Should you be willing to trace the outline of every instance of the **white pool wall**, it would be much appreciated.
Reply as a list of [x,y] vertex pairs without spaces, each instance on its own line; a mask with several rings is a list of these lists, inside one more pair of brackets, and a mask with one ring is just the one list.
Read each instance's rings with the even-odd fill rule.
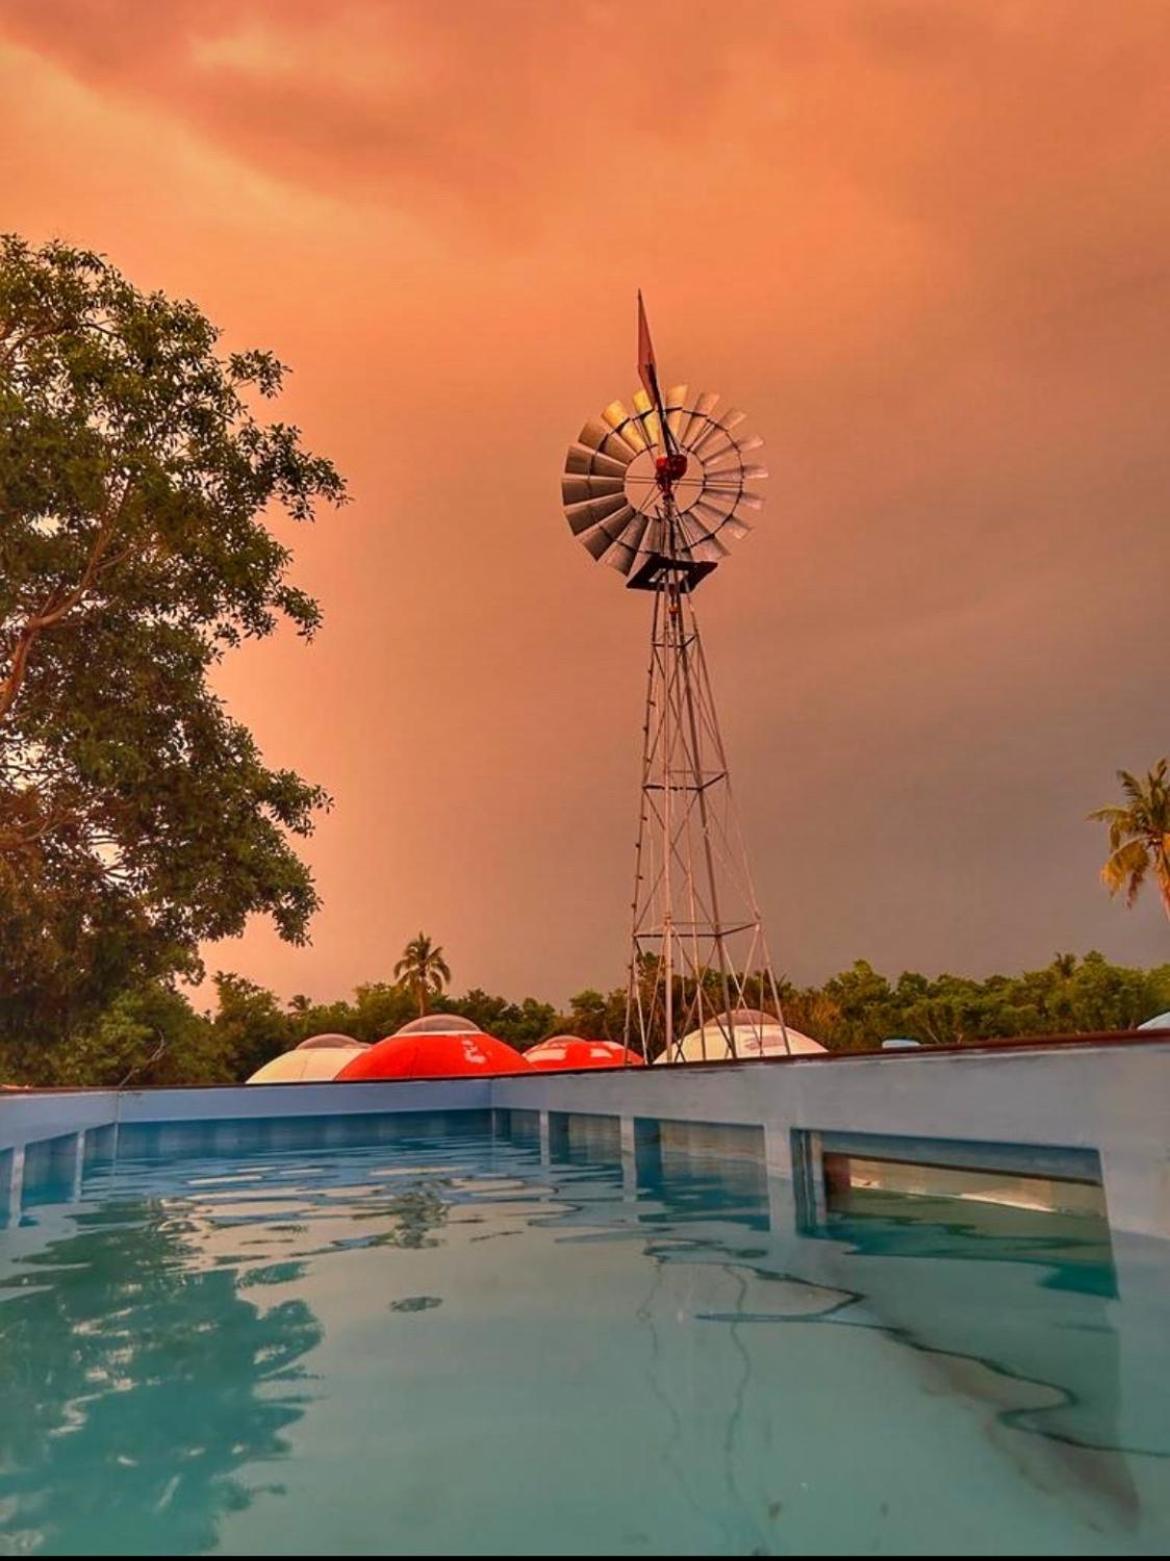
[[1133,1041],[944,1052],[868,1054],[573,1074],[537,1073],[487,1079],[270,1085],[122,1091],[22,1092],[0,1096],[0,1213],[19,1208],[24,1161],[29,1148],[43,1164],[49,1140],[52,1163],[64,1180],[71,1165],[110,1151],[120,1124],[273,1119],[306,1116],[507,1109],[535,1112],[542,1141],[548,1142],[550,1112],[617,1117],[622,1145],[632,1147],[638,1119],[762,1127],[768,1170],[780,1178],[792,1178],[792,1131],[865,1133],[1093,1150],[1100,1158],[1110,1223],[1113,1229],[1170,1239],[1170,1034]]

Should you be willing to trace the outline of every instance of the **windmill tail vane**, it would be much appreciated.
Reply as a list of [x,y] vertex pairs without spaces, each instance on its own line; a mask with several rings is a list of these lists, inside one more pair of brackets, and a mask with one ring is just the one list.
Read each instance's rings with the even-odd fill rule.
[[[638,291],[638,372],[645,394],[655,406],[660,405],[662,399],[658,384],[656,361],[642,294]],[[666,447],[665,453],[669,453],[671,435],[668,421],[661,425]]]
[[747,536],[763,501],[755,486],[768,472],[754,457],[764,441],[744,431],[745,415],[734,407],[721,408],[719,395],[678,383],[663,393],[644,301],[638,292],[638,389],[629,408],[617,399],[585,423],[567,453],[562,479],[562,505],[572,533],[593,557],[622,573],[629,588],[653,594],[628,976],[626,1043],[650,1060],[674,1062],[763,1054],[765,1030],[788,1038],[735,804],[707,663],[692,599],[695,588],[729,556],[730,544]]

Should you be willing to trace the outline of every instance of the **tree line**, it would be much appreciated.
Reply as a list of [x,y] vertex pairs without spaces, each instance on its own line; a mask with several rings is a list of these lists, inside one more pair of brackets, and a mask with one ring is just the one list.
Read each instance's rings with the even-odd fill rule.
[[[373,1043],[419,1015],[419,988],[410,975],[362,984],[348,997],[320,1003],[298,995],[285,1004],[271,991],[236,974],[220,973],[214,979],[214,1003],[204,1012],[175,985],[150,980],[118,994],[101,1014],[56,1045],[22,1045],[0,1038],[0,1082],[104,1086],[239,1083],[266,1062],[315,1034],[338,1033]],[[1120,966],[1092,951],[1084,957],[1062,953],[1038,970],[979,978],[904,972],[891,980],[863,959],[819,985],[799,986],[781,979],[779,987],[786,1022],[835,1051],[867,1050],[894,1036],[915,1039],[925,1046],[952,1045],[1008,1038],[1130,1029],[1170,1008],[1170,963],[1149,969]],[[626,988],[582,989],[563,1009],[534,997],[513,1000],[478,989],[452,995],[440,980],[428,987],[427,1008],[462,1016],[521,1051],[552,1034],[569,1033],[595,1039],[623,1040]]]

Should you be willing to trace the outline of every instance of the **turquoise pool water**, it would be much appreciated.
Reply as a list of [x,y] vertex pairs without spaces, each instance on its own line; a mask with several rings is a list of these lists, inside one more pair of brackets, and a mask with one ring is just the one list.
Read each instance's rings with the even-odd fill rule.
[[697,1148],[652,1142],[625,1161],[607,1123],[565,1133],[543,1151],[529,1124],[454,1118],[371,1127],[366,1142],[281,1144],[279,1132],[230,1143],[222,1132],[123,1139],[116,1162],[92,1166],[68,1203],[30,1197],[24,1217],[0,1232],[0,1554],[298,1553],[657,1554],[913,1553],[1160,1554],[1170,1546],[1170,1360],[1167,1323],[1170,1261],[1157,1245],[1113,1240],[1076,1221],[882,1195],[801,1235],[788,1184],[768,1181],[747,1137],[709,1135]]

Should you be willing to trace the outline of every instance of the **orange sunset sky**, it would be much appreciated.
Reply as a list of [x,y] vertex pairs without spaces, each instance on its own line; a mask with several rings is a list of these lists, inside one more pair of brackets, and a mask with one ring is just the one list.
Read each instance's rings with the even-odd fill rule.
[[208,952],[209,965],[324,999],[381,976],[420,926],[445,944],[457,984],[551,999],[623,979],[649,601],[575,546],[559,511],[562,453],[586,416],[636,387],[634,289],[645,289],[664,379],[716,389],[749,411],[772,473],[761,523],[697,597],[777,968],[811,981],[862,956],[887,969],[1016,969],[1094,946],[1131,964],[1170,958],[1170,937],[1154,898],[1129,914],[1096,883],[1105,837],[1083,815],[1112,797],[1117,766],[1144,770],[1167,749],[1167,413],[1170,354],[1170,4],[1141,0],[798,0],[618,4],[548,0],[0,0],[0,227],[102,248],[139,284],[194,297],[236,345],[269,345],[296,370],[281,410],[349,477],[354,503],[295,535],[297,580],[322,600],[326,627],[308,649],[289,633],[231,658],[219,686],[269,756],[327,785],[336,804],[307,849],[325,901],[308,950],[284,948],[265,925]]

